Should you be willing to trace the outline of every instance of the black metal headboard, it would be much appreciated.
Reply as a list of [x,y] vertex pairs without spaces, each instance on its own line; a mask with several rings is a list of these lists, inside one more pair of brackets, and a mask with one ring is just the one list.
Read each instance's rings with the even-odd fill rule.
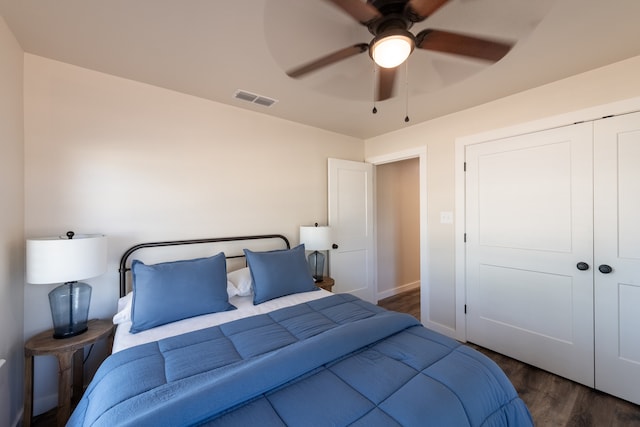
[[[126,273],[131,270],[127,265],[128,258],[135,252],[141,249],[147,248],[173,246],[213,243],[226,242],[232,242],[250,240],[280,239],[285,243],[286,249],[290,249],[290,244],[288,240],[285,236],[278,234],[271,234],[269,235],[259,235],[232,237],[212,238],[188,240],[182,240],[158,242],[141,243],[134,246],[125,251],[121,258],[119,270],[120,276],[120,297],[125,296],[127,291],[126,286]],[[244,254],[226,256],[227,259],[238,258],[243,258]]]

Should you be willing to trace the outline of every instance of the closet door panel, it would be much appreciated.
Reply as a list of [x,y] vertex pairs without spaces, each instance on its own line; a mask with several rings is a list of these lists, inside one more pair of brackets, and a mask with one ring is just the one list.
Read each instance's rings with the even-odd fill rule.
[[640,112],[596,121],[594,129],[594,187],[595,259],[598,266],[605,265],[611,267],[611,272],[603,273],[596,267],[594,271],[595,299],[595,386],[599,389],[640,405],[640,166]]
[[[640,260],[640,228],[638,224],[640,217],[640,163],[640,129],[630,132],[624,132],[617,137],[618,165],[618,171],[616,175],[618,186],[618,238],[619,254],[620,258]],[[632,126],[640,128],[640,117],[633,121]]]
[[[587,385],[593,386],[593,242],[592,123],[576,125],[469,146],[466,151],[467,173],[466,179],[467,283],[467,337],[470,341]],[[578,270],[576,266],[580,261],[591,265],[589,270]]]

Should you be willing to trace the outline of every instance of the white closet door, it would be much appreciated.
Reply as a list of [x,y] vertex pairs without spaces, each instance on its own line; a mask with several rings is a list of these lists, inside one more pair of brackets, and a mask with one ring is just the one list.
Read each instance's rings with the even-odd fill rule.
[[[593,353],[593,320],[592,123],[576,125],[469,146],[466,151],[467,315],[467,337],[470,341],[590,386],[594,384]],[[581,262],[588,264],[589,270],[579,270],[576,265]]]
[[[597,121],[594,128],[594,178],[595,262],[595,344],[596,388],[640,405],[640,114],[636,113]],[[598,266],[611,266],[612,272],[605,274],[598,270]]]

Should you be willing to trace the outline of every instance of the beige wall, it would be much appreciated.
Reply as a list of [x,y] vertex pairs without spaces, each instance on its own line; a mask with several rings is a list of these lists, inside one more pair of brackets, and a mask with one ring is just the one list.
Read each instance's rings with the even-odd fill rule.
[[24,238],[23,209],[24,199],[23,170],[23,100],[22,96],[23,78],[23,55],[22,50],[5,23],[4,19],[0,16],[0,197],[2,204],[0,211],[0,359],[7,359],[6,364],[0,368],[0,425],[7,426],[15,424],[22,408],[23,360]]
[[454,211],[455,191],[454,172],[455,142],[457,138],[608,103],[640,96],[640,56],[489,103],[365,141],[365,159],[418,147],[427,147],[427,179],[428,265],[422,267],[427,270],[430,293],[421,299],[428,302],[429,318],[422,321],[456,330],[455,296],[455,251],[454,224],[440,224],[439,212]]
[[419,184],[419,158],[405,160],[376,166],[376,229],[377,251],[377,285],[378,299],[385,298],[410,289],[418,285],[420,280],[420,223]]
[[[104,276],[87,281],[94,287],[89,316],[106,318],[114,314],[118,295],[117,264],[123,251],[133,244],[145,241],[270,233],[283,233],[296,244],[300,225],[327,221],[327,157],[363,161],[363,141],[155,87],[27,54],[25,59],[25,230],[27,237],[59,234],[71,229],[77,232],[102,232],[109,237],[109,271]],[[24,330],[26,337],[51,326],[47,294],[54,286],[26,285],[25,290],[26,310]],[[55,404],[55,367],[52,360],[36,360],[36,373],[40,388],[36,396],[36,412]]]

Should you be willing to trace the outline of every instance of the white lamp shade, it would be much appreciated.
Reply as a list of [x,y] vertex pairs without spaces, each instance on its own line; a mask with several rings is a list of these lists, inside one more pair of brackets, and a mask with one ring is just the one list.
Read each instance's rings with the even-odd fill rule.
[[26,262],[27,266],[26,281],[33,284],[44,284],[59,283],[83,280],[101,275],[106,271],[107,263],[107,239],[105,235],[74,235],[71,240],[65,236],[30,239],[26,241]]
[[332,245],[331,229],[327,226],[300,226],[300,243],[305,245],[306,250],[318,251],[331,249]]

